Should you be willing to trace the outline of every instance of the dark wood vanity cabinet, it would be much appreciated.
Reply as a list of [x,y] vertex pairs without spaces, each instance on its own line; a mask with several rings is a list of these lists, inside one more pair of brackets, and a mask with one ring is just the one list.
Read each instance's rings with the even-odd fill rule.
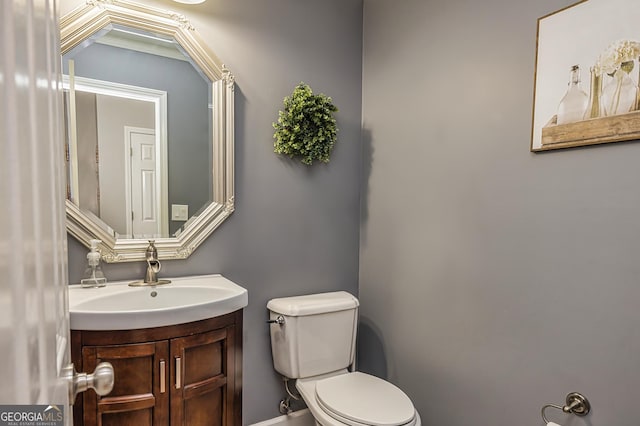
[[114,368],[115,380],[114,388],[110,394],[103,397],[98,396],[91,390],[79,395],[74,404],[74,425],[130,426],[159,425],[182,426],[241,425],[242,310],[230,314],[197,322],[147,329],[103,331],[72,331],[72,358],[77,371],[93,371],[97,364],[104,361],[110,362]]
[[[83,425],[168,425],[169,403],[168,388],[162,390],[161,385],[162,378],[161,369],[168,367],[169,353],[169,341],[161,341],[137,344],[109,345],[110,344],[83,346],[82,351],[82,364],[81,371],[92,371],[99,362],[108,361],[113,365],[116,380],[112,391],[108,396],[99,397],[91,389],[77,399],[74,408],[82,414]],[[78,424],[75,418],[73,424]]]

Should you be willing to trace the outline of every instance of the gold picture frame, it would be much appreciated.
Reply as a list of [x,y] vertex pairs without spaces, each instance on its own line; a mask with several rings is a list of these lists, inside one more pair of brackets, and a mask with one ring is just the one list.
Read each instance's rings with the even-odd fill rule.
[[533,114],[530,151],[534,152],[640,139],[640,89],[638,85],[640,78],[640,27],[636,24],[640,19],[640,3],[636,0],[584,0],[538,19]]

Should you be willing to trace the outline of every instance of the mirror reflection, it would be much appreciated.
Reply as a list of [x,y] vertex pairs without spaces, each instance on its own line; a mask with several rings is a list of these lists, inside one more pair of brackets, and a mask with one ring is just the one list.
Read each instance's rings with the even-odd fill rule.
[[67,75],[67,114],[68,198],[65,202],[68,232],[89,248],[92,239],[101,240],[99,248],[103,260],[107,262],[124,262],[144,260],[149,239],[154,239],[159,259],[186,259],[234,212],[234,76],[213,53],[185,16],[174,12],[128,1],[90,0],[60,18],[60,46],[64,71]]
[[65,117],[67,141],[67,198],[89,216],[99,218],[117,239],[170,237],[179,235],[186,222],[210,204],[213,191],[212,146],[211,82],[193,62],[174,39],[123,26],[110,25],[63,55],[63,70],[65,74]]

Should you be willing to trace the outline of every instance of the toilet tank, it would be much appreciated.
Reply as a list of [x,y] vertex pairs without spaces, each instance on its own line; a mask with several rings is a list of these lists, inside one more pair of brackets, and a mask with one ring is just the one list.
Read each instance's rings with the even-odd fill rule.
[[270,328],[272,355],[275,369],[284,376],[293,379],[310,377],[335,371],[346,368],[354,362],[357,325],[357,309],[359,305],[358,299],[347,292],[334,292],[273,299],[267,303],[271,320],[275,320],[281,315],[284,319],[284,324],[271,323]]

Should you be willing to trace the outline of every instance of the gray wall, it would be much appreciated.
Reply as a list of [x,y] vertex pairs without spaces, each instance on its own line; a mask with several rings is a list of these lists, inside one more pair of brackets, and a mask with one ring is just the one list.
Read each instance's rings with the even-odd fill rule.
[[636,388],[640,382],[640,332],[638,310],[640,298],[640,190],[640,143],[622,143],[537,154],[529,153],[537,18],[573,3],[567,0],[515,1],[364,0],[363,142],[364,146],[360,267],[360,294],[364,326],[361,330],[361,367],[389,378],[410,393],[427,425],[541,425],[540,408],[547,402],[561,403],[569,391],[581,391],[592,401],[593,414],[583,420],[548,411],[554,420],[565,425],[634,426],[638,424]]
[[[98,165],[96,161],[96,151],[99,150],[98,145],[98,125],[96,113],[96,105],[97,97],[94,93],[77,92],[75,101],[77,122],[76,127],[76,138],[77,173],[78,195],[74,194],[72,198],[81,208],[89,211],[96,215],[100,215],[99,192]],[[68,96],[65,92],[66,102],[69,106]],[[67,181],[69,181],[69,174],[67,174]],[[68,182],[69,186],[72,182]]]
[[[188,16],[212,49],[236,76],[236,211],[188,260],[163,262],[162,276],[221,273],[248,289],[249,303],[244,316],[244,423],[251,423],[279,415],[278,404],[284,393],[280,379],[273,370],[268,337],[266,302],[272,297],[342,289],[357,293],[358,258],[360,134],[361,104],[362,0],[209,0],[204,4],[190,7],[171,2],[147,0],[143,3],[180,11]],[[330,163],[310,168],[279,157],[273,153],[272,125],[284,99],[301,80],[307,83],[315,90],[331,96],[340,110],[337,114],[339,137]],[[87,250],[73,238],[69,238],[69,273],[71,282],[78,282],[82,276]],[[144,273],[143,262],[103,266],[109,280],[142,278]],[[80,0],[60,0],[61,16],[84,1]]]

